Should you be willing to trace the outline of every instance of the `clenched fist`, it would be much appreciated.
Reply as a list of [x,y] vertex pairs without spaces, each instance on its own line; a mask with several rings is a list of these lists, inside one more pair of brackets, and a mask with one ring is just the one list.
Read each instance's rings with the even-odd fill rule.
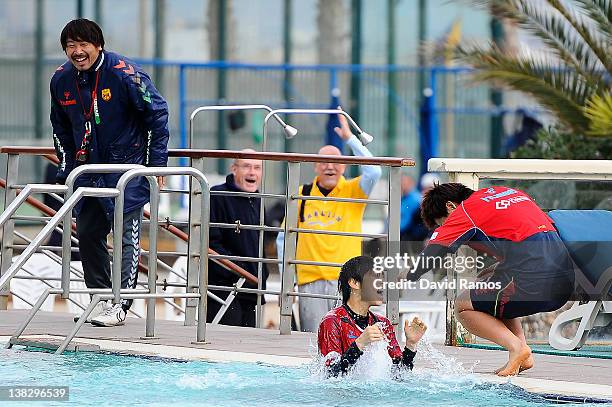
[[375,324],[376,325],[371,325],[365,328],[363,332],[355,341],[358,348],[363,351],[366,346],[373,342],[379,341],[384,339],[384,335],[379,326]]

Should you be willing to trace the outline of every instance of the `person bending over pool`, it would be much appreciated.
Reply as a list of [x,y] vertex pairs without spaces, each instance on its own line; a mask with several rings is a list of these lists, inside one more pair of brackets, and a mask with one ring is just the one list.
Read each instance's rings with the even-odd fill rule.
[[456,300],[455,309],[458,320],[471,333],[499,344],[509,351],[509,361],[495,372],[500,376],[514,375],[533,366],[534,362],[520,322],[520,317],[557,310],[567,302],[574,290],[574,273],[572,261],[551,220],[528,195],[518,189],[496,186],[475,191],[459,183],[445,183],[437,186],[424,195],[421,210],[423,221],[432,229],[437,226],[421,256],[419,267],[411,271],[410,280],[416,280],[429,270],[426,266],[429,260],[454,252],[463,244],[493,256],[498,262],[480,275],[488,274],[486,281],[490,287],[466,290]]
[[[416,346],[428,327],[418,318],[414,318],[410,325],[407,319],[404,326],[406,345],[403,352],[399,345],[391,322],[385,317],[375,314],[368,309],[372,306],[382,304],[380,292],[373,289],[373,282],[376,276],[373,270],[373,258],[366,256],[360,256],[349,259],[342,267],[339,275],[338,286],[342,296],[342,306],[332,309],[323,317],[318,330],[318,346],[319,352],[326,360],[329,374],[333,376],[346,373],[358,360],[368,345],[386,339],[388,353],[396,366],[404,366],[409,369],[413,369],[413,360],[416,354]],[[333,354],[338,357],[332,358]]]

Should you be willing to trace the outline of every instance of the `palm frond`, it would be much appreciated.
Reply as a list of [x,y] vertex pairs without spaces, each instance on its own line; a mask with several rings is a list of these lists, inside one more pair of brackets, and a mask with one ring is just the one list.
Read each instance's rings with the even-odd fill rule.
[[461,46],[457,47],[456,52],[457,58],[462,62],[469,64],[477,70],[487,71],[492,70],[505,70],[514,71],[518,70],[523,73],[533,75],[547,82],[552,87],[567,94],[568,98],[576,104],[583,106],[591,95],[598,92],[599,84],[586,79],[573,69],[564,66],[552,58],[540,57],[519,57],[505,53],[494,44],[490,44],[487,48],[473,45],[468,48]]
[[550,61],[539,61],[533,58],[520,60],[515,57],[507,55],[492,45],[489,50],[471,46],[469,50],[459,47],[458,52],[461,60],[473,66],[476,70],[473,78],[477,81],[487,81],[504,87],[531,95],[536,101],[555,115],[561,122],[574,131],[581,132],[588,130],[588,120],[584,113],[583,107],[588,99],[595,91],[592,85],[574,71],[563,67],[558,67]]
[[591,28],[585,23],[583,19],[577,17],[575,13],[571,12],[558,0],[547,0],[548,4],[563,16],[576,32],[588,46],[597,57],[605,69],[610,74],[612,74],[612,59],[609,54],[609,41],[604,37],[593,32]]
[[603,34],[607,36],[609,40],[612,40],[612,0],[575,0],[592,21],[596,23],[598,30]]
[[[612,60],[605,51],[609,42],[596,35],[581,21],[577,19],[558,2],[554,2],[560,11],[540,0],[465,0],[480,8],[488,10],[497,17],[509,20],[541,40],[551,52],[586,78],[591,77],[594,82],[601,81],[603,69],[612,75]],[[604,2],[609,0],[599,0]]]
[[594,84],[600,83],[604,69],[603,65],[599,63],[597,55],[595,55],[587,44],[577,38],[566,21],[551,13],[522,1],[516,4],[519,11],[520,21],[516,21],[520,26],[541,39],[551,52],[568,65],[572,69],[584,76],[585,80],[592,82]]
[[612,95],[609,91],[602,95],[595,95],[587,101],[585,108],[585,115],[590,121],[589,129],[586,134],[593,136],[605,136],[609,137],[612,136]]

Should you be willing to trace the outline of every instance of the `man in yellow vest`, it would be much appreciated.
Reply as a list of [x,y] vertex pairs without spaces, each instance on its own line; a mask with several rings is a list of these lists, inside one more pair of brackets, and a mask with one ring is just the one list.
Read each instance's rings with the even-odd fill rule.
[[[361,175],[348,181],[344,176],[346,164],[316,163],[314,168],[316,176],[312,183],[300,186],[298,194],[319,197],[350,198],[367,199],[382,173],[379,166],[366,165],[360,167]],[[360,203],[312,200],[298,201],[299,214],[298,228],[333,231],[361,233],[363,216],[366,204]],[[360,237],[307,233],[300,233],[297,241],[296,258],[302,260],[344,264],[348,259],[361,255],[361,245],[362,241]],[[333,295],[338,295],[338,284],[339,268],[327,266],[296,265],[298,292]],[[299,304],[300,330],[310,332],[316,332],[323,316],[336,305],[334,300],[304,297],[300,297]],[[335,132],[344,140],[355,156],[372,157],[371,153],[352,133],[344,116],[339,115],[341,128],[335,127]],[[327,144],[319,150],[318,154],[323,155],[337,156],[341,155],[340,149]],[[284,233],[278,233],[277,244],[279,258],[282,258]]]

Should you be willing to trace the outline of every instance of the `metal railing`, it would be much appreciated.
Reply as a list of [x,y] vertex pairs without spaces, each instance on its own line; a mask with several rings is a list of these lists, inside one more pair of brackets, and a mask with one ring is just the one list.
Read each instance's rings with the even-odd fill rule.
[[[281,334],[291,334],[292,297],[330,298],[328,295],[307,294],[294,291],[293,274],[292,270],[298,264],[331,265],[337,267],[340,265],[314,261],[310,262],[295,258],[296,238],[299,229],[292,226],[298,223],[298,200],[303,199],[308,200],[316,197],[305,197],[298,194],[302,163],[334,163],[358,165],[378,165],[389,167],[388,190],[390,199],[383,201],[378,200],[340,199],[344,202],[372,202],[389,206],[387,222],[389,226],[386,236],[389,241],[399,241],[400,187],[401,168],[415,165],[412,159],[380,157],[323,156],[311,154],[252,152],[217,150],[194,150],[174,150],[190,157],[195,168],[203,166],[205,159],[216,158],[249,159],[287,163],[287,184],[284,196],[286,202],[285,223],[285,244],[282,262],[284,270],[279,293],[268,290],[240,288],[234,290],[238,292],[255,293],[259,296],[266,294],[279,294],[281,307],[280,330]],[[387,293],[386,315],[396,327],[399,321],[399,291],[390,289]],[[274,259],[240,257],[240,261],[249,262],[278,262]],[[386,278],[389,282],[396,280],[400,270],[389,269]],[[250,230],[273,231],[279,229],[260,224],[257,228],[250,226]],[[244,226],[233,224],[218,224],[240,230]],[[261,198],[280,198],[261,192]],[[253,196],[253,193],[244,192],[235,195]],[[328,234],[344,235],[344,233],[331,231]],[[309,233],[308,229],[301,232]]]
[[[146,337],[154,337],[155,313],[155,299],[160,298],[186,298],[199,299],[197,337],[197,341],[203,341],[206,329],[206,296],[199,293],[207,293],[207,251],[201,249],[208,246],[208,216],[209,188],[207,180],[201,172],[192,168],[146,168],[137,165],[105,164],[79,166],[67,178],[65,189],[66,199],[61,207],[20,255],[0,277],[0,287],[4,287],[63,219],[70,224],[71,220],[70,212],[83,196],[114,197],[116,206],[113,231],[115,242],[122,242],[123,206],[125,189],[129,181],[136,177],[146,176],[150,185],[152,215],[150,233],[150,264],[148,278],[148,290],[121,289],[121,259],[122,249],[119,243],[113,252],[112,290],[89,289],[76,291],[91,294],[101,294],[92,301],[57,351],[61,353],[76,334],[99,300],[112,299],[114,303],[119,303],[121,298],[128,299],[142,298],[147,300]],[[205,259],[199,263],[197,292],[180,294],[161,294],[156,292],[157,266],[156,258],[157,218],[159,190],[155,176],[186,175],[197,178],[200,184],[199,197],[196,198],[201,204],[199,221],[200,237],[198,244],[192,244],[193,250],[190,255]],[[116,188],[94,188],[80,187],[72,193],[73,186],[77,178],[84,173],[116,173],[125,172],[118,181]],[[13,341],[22,333],[50,293],[58,293],[69,299],[70,289],[69,266],[62,269],[62,286],[60,290],[48,289],[34,306],[25,322],[13,336],[7,346],[12,346]],[[46,187],[37,186],[36,190],[44,192],[59,192],[56,185]],[[68,242],[68,246],[63,245],[63,254],[70,258],[70,240],[62,239]],[[9,213],[2,218],[8,220],[17,207],[16,204],[8,207]],[[69,235],[69,228],[64,227],[64,236]],[[193,275],[193,271],[188,268],[187,272],[188,276]],[[112,296],[107,296],[106,291],[112,291]],[[66,260],[62,264],[70,264]]]
[[[298,233],[320,233],[309,229],[293,227],[297,222],[297,201],[303,199],[318,199],[314,197],[305,197],[298,194],[301,163],[329,162],[356,165],[380,165],[390,168],[388,182],[389,200],[338,199],[343,202],[375,203],[389,206],[388,217],[389,230],[386,239],[399,241],[400,168],[415,165],[412,159],[367,157],[321,156],[313,154],[294,154],[267,152],[259,153],[236,151],[183,149],[170,151],[170,157],[190,158],[192,168],[150,168],[119,167],[119,171],[126,171],[117,187],[105,192],[116,197],[121,207],[121,190],[132,177],[182,173],[198,177],[198,185],[193,182],[189,191],[172,191],[184,193],[188,192],[192,203],[189,221],[190,236],[198,228],[208,231],[207,185],[202,184],[203,176],[199,168],[203,168],[205,160],[212,158],[253,159],[288,163],[287,177],[288,183],[284,194],[266,194],[263,190],[258,195],[262,198],[286,199],[285,250],[282,261],[285,270],[291,270],[295,265],[309,263],[295,258],[295,238]],[[147,337],[154,332],[154,307],[149,306],[154,298],[186,298],[185,323],[189,324],[198,323],[197,340],[204,341],[206,326],[206,296],[199,296],[199,292],[207,292],[207,263],[208,259],[224,263],[238,257],[217,255],[214,251],[210,257],[198,248],[206,244],[207,238],[201,237],[198,245],[189,238],[188,259],[188,270],[199,270],[199,274],[188,271],[186,284],[155,283],[155,232],[151,232],[151,245],[149,252],[149,279],[146,290],[121,290],[118,282],[120,263],[115,260],[120,257],[121,249],[115,248],[113,252],[113,289],[94,291],[89,290],[71,289],[63,269],[61,289],[49,289],[44,295],[77,293],[86,292],[94,294],[94,299],[81,318],[82,322],[93,308],[96,301],[111,299],[116,302],[128,298],[143,298],[148,300],[147,315]],[[241,287],[244,280],[231,287],[212,286],[208,288],[223,291],[253,293],[260,297],[265,294],[279,295],[281,309],[280,334],[290,334],[292,312],[291,307],[292,298],[303,296],[327,299],[331,296],[299,293],[294,291],[292,274],[286,271],[279,291],[246,288]],[[7,208],[16,197],[16,192],[19,154],[53,156],[53,148],[35,147],[1,147],[0,152],[9,155],[7,173],[12,178],[7,184],[6,201]],[[387,315],[395,326],[399,320],[399,292],[396,299],[393,292],[389,292],[387,299]],[[71,222],[67,208],[54,215],[44,229],[46,236],[63,219]],[[6,231],[14,229],[14,220],[7,215],[5,220],[2,247],[3,254],[13,249],[14,244],[8,242]],[[215,227],[226,227],[265,231],[277,231],[281,229],[267,226],[263,224],[257,225],[216,224]],[[186,292],[177,294],[157,294],[154,287],[161,285],[186,287]],[[87,191],[79,188],[71,196],[72,181],[66,187],[67,198],[66,203],[72,205]],[[9,267],[0,269],[3,284],[10,279],[5,271],[19,268],[10,264],[11,256],[3,256],[1,262]],[[70,227],[64,227],[64,235],[63,254],[70,256]],[[266,259],[263,255],[256,258],[239,257],[240,262],[282,262],[276,259]],[[114,233],[119,233],[121,229],[120,215],[123,211],[117,211],[115,221]],[[158,222],[154,215],[156,203],[152,198],[151,228]],[[386,279],[396,279],[399,271],[390,269]],[[82,323],[78,323],[73,332],[67,338],[67,342],[75,335]],[[242,271],[252,281],[259,282],[262,280]],[[381,234],[369,234],[356,233],[355,236],[384,236]],[[39,247],[45,236],[41,235],[34,246]],[[152,186],[151,190],[155,197],[159,192]],[[41,298],[34,306],[40,306],[45,300]],[[166,229],[172,229],[173,225],[161,225]],[[329,264],[324,262],[309,262],[314,264]],[[52,192],[60,192],[57,186]],[[96,166],[95,172],[103,171]],[[192,204],[199,199],[200,205]],[[33,247],[28,253],[35,252]],[[341,236],[347,233],[337,232]],[[76,172],[72,179],[76,179]]]
[[[52,288],[50,281],[58,280],[62,282],[62,288],[58,293],[82,309],[86,307],[69,298],[70,292],[74,292],[70,287],[70,281],[82,281],[82,273],[77,273],[67,260],[62,262],[60,257],[49,250],[62,250],[64,258],[69,258],[72,250],[70,242],[78,243],[78,240],[71,236],[70,230],[75,227],[58,228],[57,224],[65,212],[64,222],[72,223],[69,206],[74,206],[71,200],[78,201],[78,196],[95,193],[99,196],[105,196],[97,190],[90,191],[79,188],[75,193],[71,194],[76,178],[84,173],[89,172],[103,173],[108,172],[120,172],[134,169],[145,172],[150,170],[138,165],[92,165],[79,167],[72,172],[65,185],[26,185],[23,191],[19,191],[20,186],[14,179],[7,182],[0,180],[1,186],[7,189],[5,196],[8,202],[7,209],[0,217],[0,227],[4,226],[3,239],[2,243],[5,250],[20,248],[26,249],[13,263],[7,262],[8,269],[5,269],[0,273],[4,296],[8,295],[8,289],[3,289],[11,278],[18,278],[38,280]],[[28,221],[36,220],[48,223],[33,241],[19,233],[7,233],[7,223],[11,223],[12,228],[14,221],[23,217],[13,215],[16,210],[23,202],[27,202],[51,217],[26,217]],[[30,255],[37,251],[43,248],[42,253],[63,266],[61,279],[32,276],[15,276]],[[168,283],[157,283],[155,277],[155,269],[158,263],[171,272],[176,273],[173,269],[156,259],[157,250],[153,247],[148,251],[143,251],[150,256],[149,264],[154,270],[149,270],[140,263],[138,267],[149,273],[149,283],[138,281],[138,285],[147,287],[149,293],[158,286],[168,287]],[[48,149],[39,149],[3,147],[3,152],[9,155],[9,175],[16,175],[18,169],[19,153],[37,154],[46,153]],[[50,192],[61,202],[67,202],[68,206],[59,214],[48,207],[32,198],[31,194],[38,192]],[[224,260],[213,260],[223,267],[237,274],[239,278],[237,285],[241,286],[245,281],[249,280],[256,283],[257,279],[230,261]],[[67,231],[62,235],[65,243],[62,247],[42,246],[41,243],[52,230]],[[187,175],[202,177],[201,173],[191,168],[164,168],[155,169],[162,175]],[[147,336],[152,335],[154,323],[154,307],[150,298],[149,301],[147,327]],[[208,296],[223,304],[224,308],[218,312],[215,317],[216,323],[220,319],[233,299],[222,300],[208,291]],[[161,228],[187,242],[189,241],[188,236],[173,226],[165,224]],[[201,187],[195,198],[199,200],[206,209],[208,188],[204,188]],[[154,195],[151,200],[154,214],[157,214],[157,190],[156,185],[152,190]],[[21,247],[12,243],[14,235],[27,241],[28,245]],[[150,227],[151,241],[155,245],[155,239],[157,220],[155,216],[152,223],[156,226]],[[166,303],[183,312],[183,310],[167,298],[181,297],[174,294],[172,297],[160,296]],[[207,228],[201,228],[202,220],[195,216],[192,225],[206,232]],[[121,265],[116,259],[120,254],[121,249],[115,250],[111,249],[115,257],[114,265]],[[122,193],[117,194],[118,189],[109,189],[111,195],[116,195],[118,200],[122,198]],[[57,158],[49,154],[42,154],[56,164]],[[63,193],[70,197],[65,201],[56,193]],[[199,247],[192,249],[199,257],[201,251]],[[75,273],[78,279],[70,279],[70,272]],[[205,219],[208,215],[208,209],[202,212]],[[193,321],[186,321],[186,324],[195,324],[195,317]],[[115,234],[120,232],[119,228],[115,227]],[[187,288],[187,283],[179,286]],[[10,292],[18,298],[22,297],[14,293]],[[23,298],[28,305],[33,304]],[[135,311],[129,311],[140,317]],[[16,198],[10,201],[12,195]],[[204,193],[205,199],[201,200]],[[204,256],[209,253],[205,251]],[[213,250],[209,252],[216,254]]]

